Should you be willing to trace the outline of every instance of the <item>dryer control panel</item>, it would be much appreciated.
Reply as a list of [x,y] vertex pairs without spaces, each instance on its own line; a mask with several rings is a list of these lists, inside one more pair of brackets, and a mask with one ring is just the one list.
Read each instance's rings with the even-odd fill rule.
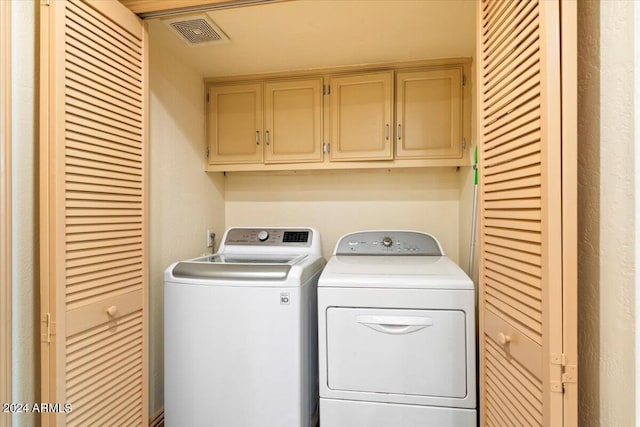
[[443,256],[444,252],[436,238],[429,234],[415,231],[406,231],[383,230],[379,231],[364,231],[351,233],[342,237],[337,246],[334,255],[410,255],[433,256]]

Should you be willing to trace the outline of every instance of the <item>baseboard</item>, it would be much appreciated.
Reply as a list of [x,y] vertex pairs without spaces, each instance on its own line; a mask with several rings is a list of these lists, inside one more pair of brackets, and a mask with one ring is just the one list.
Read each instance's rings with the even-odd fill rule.
[[164,427],[164,408],[162,408],[157,412],[150,418],[149,425],[151,427]]

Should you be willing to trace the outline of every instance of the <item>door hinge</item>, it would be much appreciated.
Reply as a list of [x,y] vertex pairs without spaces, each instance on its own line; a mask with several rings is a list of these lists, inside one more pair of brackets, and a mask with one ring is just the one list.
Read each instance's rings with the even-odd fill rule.
[[323,153],[329,153],[330,151],[330,144],[326,143],[324,144],[323,145]]
[[55,327],[55,323],[51,319],[51,313],[43,313],[41,317],[41,321],[42,325],[41,330],[41,341],[47,343],[51,342],[51,336],[56,334]]
[[466,150],[466,138],[462,138],[462,151]]
[[463,75],[462,78],[462,85],[463,87],[466,86],[466,75]]
[[559,380],[551,381],[551,391],[556,392],[563,393],[565,389],[566,384],[577,383],[577,365],[567,365],[566,358],[565,354],[560,354],[552,353],[550,362],[552,366],[553,365],[560,366],[560,376]]
[[331,89],[330,85],[323,85],[323,95],[330,95],[331,93]]

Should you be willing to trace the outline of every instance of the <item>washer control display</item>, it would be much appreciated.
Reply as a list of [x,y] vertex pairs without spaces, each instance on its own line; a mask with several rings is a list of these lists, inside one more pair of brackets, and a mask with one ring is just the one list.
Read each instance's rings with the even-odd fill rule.
[[311,246],[312,232],[310,229],[292,229],[270,228],[259,229],[247,228],[233,228],[228,231],[225,240],[226,245],[286,246]]
[[309,236],[309,231],[284,231],[283,242],[286,243],[304,243],[308,242]]

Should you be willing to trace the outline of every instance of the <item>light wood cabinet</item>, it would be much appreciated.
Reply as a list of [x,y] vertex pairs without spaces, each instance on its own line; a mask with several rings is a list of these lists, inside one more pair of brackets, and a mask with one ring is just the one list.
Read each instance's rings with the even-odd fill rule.
[[208,86],[208,118],[209,164],[255,164],[320,162],[322,157],[322,77],[306,79],[290,79],[278,81],[261,81],[245,83],[214,85]]
[[322,146],[322,78],[299,80],[288,80],[272,82],[265,82],[264,87],[265,98],[264,107],[265,118],[264,141],[264,157],[265,163],[303,162],[321,162],[323,157]]
[[331,144],[330,157],[331,161],[374,160],[391,160],[393,156],[391,129],[392,123],[393,71],[380,72],[345,76],[332,77],[329,82],[330,89],[331,131]]
[[259,163],[263,162],[262,137],[262,83],[248,83],[244,84],[221,85],[209,86],[208,93],[207,129],[209,145],[209,164],[240,163]]
[[207,79],[207,135],[209,147],[207,171],[268,171],[306,169],[341,169],[462,166],[470,164],[469,150],[465,149],[464,140],[471,142],[471,86],[464,81],[470,74],[471,59],[465,58],[452,58],[398,63],[344,67],[330,69],[254,75],[250,76]]
[[455,68],[404,72],[400,71],[396,75],[396,88],[397,92],[396,107],[396,135],[395,140],[396,158],[462,158],[462,71],[460,67]]

